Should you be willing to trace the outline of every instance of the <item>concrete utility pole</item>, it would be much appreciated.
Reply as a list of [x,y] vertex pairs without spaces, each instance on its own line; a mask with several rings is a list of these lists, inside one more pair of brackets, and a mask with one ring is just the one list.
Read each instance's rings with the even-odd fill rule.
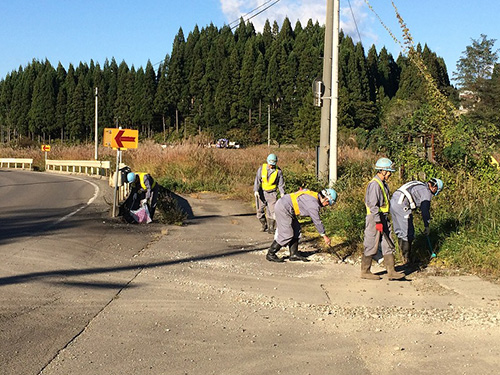
[[327,0],[324,48],[323,73],[322,80],[325,87],[323,99],[328,101],[323,104],[321,112],[320,145],[318,155],[318,180],[328,180],[330,187],[337,179],[337,128],[338,106],[338,53],[339,31],[339,0]]
[[338,117],[338,88],[339,80],[338,76],[339,58],[339,10],[340,12],[339,0],[334,0],[334,5],[333,14],[334,20],[332,48],[333,56],[332,64],[331,91],[331,107],[330,111],[331,115],[330,138],[330,149],[329,172],[329,185],[331,188],[337,180],[337,139]]
[[324,46],[323,69],[322,81],[325,87],[324,88],[323,105],[321,109],[320,145],[318,155],[318,180],[323,180],[328,178],[328,160],[329,142],[330,120],[330,114],[331,88],[332,66],[332,48],[333,12],[333,0],[327,0]]
[[98,160],[98,89],[99,88],[95,87],[95,160]]

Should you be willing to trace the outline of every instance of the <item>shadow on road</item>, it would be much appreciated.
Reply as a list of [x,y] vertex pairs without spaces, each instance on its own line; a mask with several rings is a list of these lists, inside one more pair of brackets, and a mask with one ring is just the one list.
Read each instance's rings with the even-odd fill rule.
[[[3,277],[0,278],[0,286],[31,282],[42,279],[48,279],[62,277],[89,275],[104,273],[117,272],[129,270],[139,270],[160,267],[192,262],[201,261],[220,258],[239,255],[256,251],[267,249],[269,244],[267,240],[265,246],[259,243],[258,247],[250,247],[247,249],[242,249],[240,245],[233,246],[232,249],[225,249],[220,252],[213,254],[158,262],[142,263],[118,267],[101,267],[82,269],[68,269],[40,272],[27,273],[13,276]],[[107,288],[115,287],[118,285],[78,282],[79,286],[84,286],[98,288]],[[71,285],[78,285],[67,281],[60,281],[61,283]]]

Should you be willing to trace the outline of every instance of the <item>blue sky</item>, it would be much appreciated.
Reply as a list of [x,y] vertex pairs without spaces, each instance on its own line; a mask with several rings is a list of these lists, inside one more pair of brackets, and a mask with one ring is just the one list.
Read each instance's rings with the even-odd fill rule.
[[[174,37],[181,26],[186,37],[196,24],[201,28],[211,23],[220,28],[270,0],[56,0],[55,0],[0,0],[0,79],[10,72],[28,64],[32,59],[47,60],[55,67],[60,61],[66,69],[71,62],[75,65],[92,60],[102,66],[106,58],[115,58],[119,64],[123,59],[129,66],[144,67],[149,59],[154,65],[161,61],[171,50]],[[490,40],[499,38],[499,26],[500,2],[492,0],[465,1],[461,0],[394,0],[416,43],[427,43],[432,50],[445,59],[450,77],[456,68],[456,63],[472,39],[477,39],[484,33]],[[379,51],[384,45],[396,58],[402,48],[395,43],[363,0],[341,0],[341,28],[357,41],[359,38],[351,12],[350,3],[363,45],[367,51],[373,43]],[[266,19],[277,20],[280,26],[284,17],[288,16],[293,26],[298,19],[304,26],[309,18],[325,24],[326,0],[281,0],[261,14],[250,20],[259,32]],[[369,0],[370,4],[393,33],[401,39],[401,32],[390,0]],[[500,40],[494,46],[500,49]]]

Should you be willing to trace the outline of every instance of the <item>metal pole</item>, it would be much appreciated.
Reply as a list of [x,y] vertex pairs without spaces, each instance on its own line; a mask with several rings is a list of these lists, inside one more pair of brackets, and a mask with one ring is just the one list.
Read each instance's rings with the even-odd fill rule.
[[118,176],[120,160],[120,149],[117,149],[116,164],[116,171],[114,179],[114,198],[113,203],[112,218],[116,217],[117,196],[118,188]]
[[95,160],[98,160],[98,89],[99,88],[95,87]]
[[270,105],[268,105],[268,147],[270,147]]
[[324,95],[324,103],[321,109],[320,145],[318,152],[318,180],[328,180],[328,159],[330,128],[331,91],[332,71],[332,51],[333,9],[333,0],[327,0],[326,20],[325,29],[323,68],[322,80],[325,86]]
[[338,87],[339,81],[338,77],[339,53],[339,0],[334,0],[334,11],[333,9],[334,22],[332,42],[332,71],[331,84],[332,90],[331,95],[332,97],[331,102],[331,120],[330,137],[329,184],[330,188],[337,180],[337,139],[338,117]]

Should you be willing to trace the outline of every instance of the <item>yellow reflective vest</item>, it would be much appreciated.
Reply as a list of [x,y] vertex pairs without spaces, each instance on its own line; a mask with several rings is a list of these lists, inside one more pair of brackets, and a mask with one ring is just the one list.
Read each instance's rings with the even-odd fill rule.
[[[379,207],[379,212],[386,213],[390,212],[389,211],[389,202],[383,183],[379,179],[375,178],[373,178],[370,182],[376,181],[379,185],[383,194],[384,202],[383,206]],[[365,204],[367,212],[367,214],[371,214],[369,207]]]
[[292,205],[294,209],[295,215],[300,215],[300,212],[298,204],[297,198],[302,195],[305,194],[315,197],[317,200],[318,198],[318,193],[312,191],[306,190],[302,190],[294,193],[291,193],[290,196],[292,201]]
[[269,191],[274,190],[278,187],[276,182],[278,173],[278,168],[276,167],[275,171],[270,175],[268,180],[267,171],[268,171],[266,162],[262,166],[262,189],[265,191]]
[[[144,177],[149,173],[141,173],[143,172],[139,173],[138,172],[140,184],[143,189],[146,190],[147,190],[147,188],[144,182]],[[153,180],[151,187],[152,190],[156,184],[156,181]]]

